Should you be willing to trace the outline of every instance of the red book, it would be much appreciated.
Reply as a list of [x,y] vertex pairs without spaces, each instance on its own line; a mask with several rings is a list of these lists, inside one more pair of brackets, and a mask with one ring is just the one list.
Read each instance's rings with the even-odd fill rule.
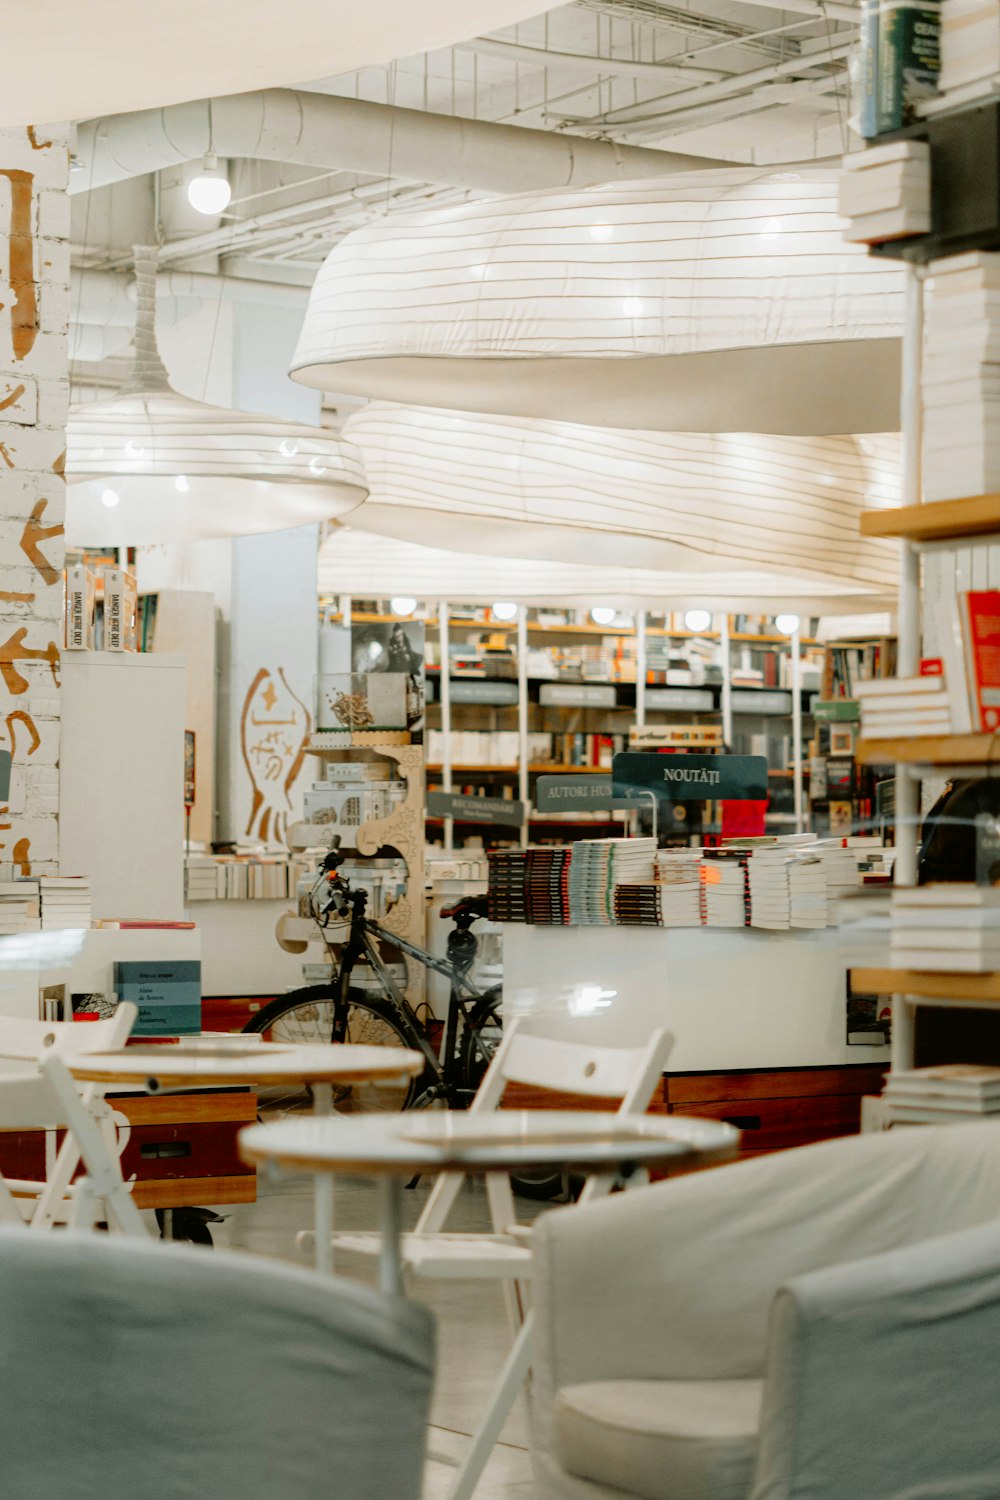
[[962,596],[964,643],[974,729],[995,732],[1000,726],[1000,590],[969,591]]

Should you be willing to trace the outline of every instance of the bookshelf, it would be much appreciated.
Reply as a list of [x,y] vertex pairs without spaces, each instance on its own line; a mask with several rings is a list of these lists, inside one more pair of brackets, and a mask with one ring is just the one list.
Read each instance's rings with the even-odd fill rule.
[[940,1001],[954,1001],[970,1005],[1000,1005],[1000,971],[972,974],[907,970],[888,967],[860,967],[850,970],[852,987],[858,993],[905,995],[910,997],[912,1003],[932,1003]]
[[940,769],[948,767],[983,768],[993,765],[1000,766],[1000,736],[983,733],[972,733],[913,737],[879,740],[860,740],[856,752],[859,762],[869,765],[883,765],[894,763],[910,767],[924,767]]

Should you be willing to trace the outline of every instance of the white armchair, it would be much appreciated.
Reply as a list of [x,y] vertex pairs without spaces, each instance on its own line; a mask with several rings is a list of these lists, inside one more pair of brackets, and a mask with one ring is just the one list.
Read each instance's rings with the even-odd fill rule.
[[825,1143],[676,1180],[583,1208],[545,1214],[534,1230],[536,1322],[534,1373],[535,1466],[546,1496],[589,1500],[899,1500],[921,1494],[983,1500],[1000,1495],[1000,1452],[988,1416],[1000,1396],[995,1350],[1000,1332],[1000,1131],[982,1124],[896,1131]]

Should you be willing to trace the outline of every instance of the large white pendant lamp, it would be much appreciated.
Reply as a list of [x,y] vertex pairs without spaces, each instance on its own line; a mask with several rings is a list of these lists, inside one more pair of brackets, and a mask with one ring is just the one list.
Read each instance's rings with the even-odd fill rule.
[[73,405],[68,420],[66,541],[73,546],[116,546],[182,542],[273,531],[343,516],[365,500],[366,485],[360,456],[350,443],[320,429],[278,418],[216,407],[186,397],[171,388],[154,338],[156,249],[135,248],[137,303],[134,367],[121,392],[111,399]]
[[898,543],[859,536],[860,510],[899,503],[899,444],[897,436],[802,438],[747,434],[668,434],[372,403],[350,418],[344,432],[362,452],[370,494],[358,523],[366,530],[431,547],[566,563],[660,570],[690,576],[695,593],[699,573],[749,574],[808,579],[827,588],[892,593],[898,573]]
[[444,550],[367,532],[354,525],[336,525],[320,549],[318,580],[320,592],[381,600],[405,593],[410,599],[447,600],[471,605],[506,600],[532,605],[557,604],[568,607],[612,606],[616,608],[687,609],[773,613],[779,609],[794,609],[805,615],[849,613],[892,606],[894,589],[773,572],[712,568],[696,573],[554,562]]
[[292,367],[293,377],[317,388],[448,408],[661,431],[762,432],[806,435],[890,431],[898,427],[903,271],[843,242],[833,170],[761,173],[756,169],[724,169],[579,189],[558,189],[386,217],[352,233],[331,251],[315,283]]

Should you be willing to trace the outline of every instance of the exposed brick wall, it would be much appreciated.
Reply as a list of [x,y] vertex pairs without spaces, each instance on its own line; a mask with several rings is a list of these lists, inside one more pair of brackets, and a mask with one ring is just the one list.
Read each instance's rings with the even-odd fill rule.
[[64,496],[63,469],[68,392],[69,249],[68,150],[60,131],[31,128],[0,130],[0,747],[13,749],[14,763],[9,806],[0,803],[0,861],[14,860],[37,873],[58,873],[59,651],[61,640]]

